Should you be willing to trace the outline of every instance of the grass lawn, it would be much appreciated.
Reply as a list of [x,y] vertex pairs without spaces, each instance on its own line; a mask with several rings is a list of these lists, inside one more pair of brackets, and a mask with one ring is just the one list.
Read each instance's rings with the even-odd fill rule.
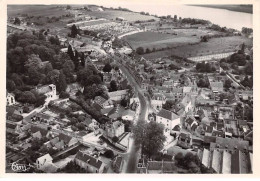
[[65,15],[70,13],[61,8],[56,7],[57,5],[20,5],[8,5],[7,10],[7,15],[10,16],[16,16],[20,14],[26,14],[34,16],[48,16],[48,17]]
[[240,36],[235,36],[231,37],[211,38],[208,42],[200,43],[193,45],[185,44],[187,45],[180,46],[170,49],[162,51],[159,51],[148,54],[143,55],[144,57],[149,59],[154,58],[166,57],[168,56],[175,55],[183,57],[190,57],[208,55],[234,51],[236,47],[244,43],[247,45],[252,46],[252,39],[250,39]]
[[124,37],[124,39],[128,41],[134,48],[143,47],[144,49],[149,48],[150,50],[154,48],[157,49],[159,49],[169,47],[174,47],[191,43],[196,43],[200,41],[199,38],[192,36],[189,37],[185,36],[179,36],[168,34],[164,34],[155,32],[151,32],[147,31],[148,32],[142,32],[131,35]]
[[152,16],[146,15],[142,15],[138,13],[116,10],[105,9],[105,11],[98,11],[86,12],[89,16],[93,16],[99,18],[103,18],[107,19],[114,20],[118,17],[121,17],[128,21],[132,22],[137,20],[144,21],[153,19],[157,19],[157,18]]

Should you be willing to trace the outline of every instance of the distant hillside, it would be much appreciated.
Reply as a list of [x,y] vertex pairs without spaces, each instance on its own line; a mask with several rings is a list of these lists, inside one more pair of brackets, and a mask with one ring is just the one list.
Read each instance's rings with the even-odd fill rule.
[[207,7],[211,8],[224,9],[232,11],[234,11],[248,13],[252,14],[253,12],[253,6],[251,5],[190,5],[192,6]]

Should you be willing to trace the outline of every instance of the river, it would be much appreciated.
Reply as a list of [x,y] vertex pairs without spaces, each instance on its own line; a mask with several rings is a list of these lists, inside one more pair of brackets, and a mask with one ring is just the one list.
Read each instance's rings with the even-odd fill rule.
[[242,27],[246,27],[251,28],[253,27],[253,14],[238,12],[221,9],[194,6],[182,5],[179,4],[177,5],[172,2],[166,2],[166,0],[162,0],[155,2],[156,1],[149,2],[144,0],[140,1],[127,1],[123,0],[119,1],[111,0],[107,0],[102,2],[95,0],[91,0],[87,2],[90,4],[102,5],[105,7],[109,7],[118,8],[119,6],[123,8],[127,8],[133,11],[138,12],[145,11],[143,12],[148,12],[151,14],[155,14],[159,16],[171,15],[172,17],[176,15],[183,18],[195,18],[207,20],[211,21],[212,23],[220,25],[222,27],[233,28],[241,31]]

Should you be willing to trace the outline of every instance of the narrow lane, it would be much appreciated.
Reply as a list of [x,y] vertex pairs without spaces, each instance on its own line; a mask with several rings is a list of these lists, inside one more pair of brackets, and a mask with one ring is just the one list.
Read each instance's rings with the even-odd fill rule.
[[[125,75],[126,75],[128,80],[130,83],[130,84],[134,86],[135,90],[138,94],[138,95],[140,102],[140,107],[141,109],[138,121],[144,121],[146,120],[148,108],[147,103],[148,102],[143,94],[141,89],[137,82],[136,82],[134,78],[124,66],[120,65],[120,68]],[[126,168],[125,173],[136,173],[137,168],[136,168],[138,160],[139,154],[139,150],[138,146],[135,145],[135,141],[133,141],[132,144],[131,149],[129,154],[127,163],[126,164]]]

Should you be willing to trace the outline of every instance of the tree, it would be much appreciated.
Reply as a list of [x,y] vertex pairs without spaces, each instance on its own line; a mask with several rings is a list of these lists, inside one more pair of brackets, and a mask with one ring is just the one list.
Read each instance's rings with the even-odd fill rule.
[[113,142],[115,143],[119,141],[119,138],[116,136],[115,135],[112,139]]
[[40,82],[45,76],[35,69],[31,67],[28,69],[28,76],[29,76],[27,80],[27,83],[30,85],[38,85]]
[[246,56],[243,54],[236,53],[232,54],[229,60],[229,63],[237,62],[238,66],[244,66],[246,63]]
[[171,110],[175,104],[175,101],[171,100],[167,100],[165,103],[165,105],[164,103],[162,107],[164,108],[162,109]]
[[67,10],[71,9],[71,6],[69,5],[68,4],[66,8]]
[[22,93],[19,98],[18,101],[23,103],[27,103],[34,104],[36,102],[36,98],[34,94],[33,93],[29,91],[26,91]]
[[111,72],[112,68],[113,67],[109,64],[111,63],[107,63],[107,65],[106,63],[103,69],[103,72]]
[[85,57],[84,53],[81,53],[80,59],[81,61],[81,66],[84,67],[85,67]]
[[46,98],[47,98],[46,95],[42,94],[34,93],[36,99],[35,104],[36,108],[37,107],[44,105]]
[[74,64],[75,66],[75,70],[78,70],[79,62],[79,55],[76,49],[75,51],[75,55],[73,59]]
[[71,37],[74,38],[76,37],[79,32],[79,31],[74,23],[71,28]]
[[62,71],[65,76],[67,84],[68,83],[70,83],[74,81],[74,77],[73,73],[75,69],[75,66],[72,60],[67,59],[63,65],[62,66]]
[[148,158],[151,158],[152,156],[157,154],[163,147],[163,143],[165,142],[166,138],[164,135],[164,129],[163,125],[157,123],[153,121],[147,123],[143,121],[139,121],[136,126],[133,127],[133,133],[135,141],[135,142],[137,145],[141,144],[142,148],[142,153],[148,156]]
[[7,78],[6,87],[7,91],[10,92],[14,91],[16,89],[16,85],[13,80],[8,80]]
[[122,105],[120,106],[127,107],[128,103],[129,102],[125,99],[122,99],[120,103]]
[[58,85],[59,79],[60,71],[56,69],[55,69],[51,71],[46,75],[46,80],[45,78],[46,84],[53,84]]
[[14,25],[15,24],[20,25],[21,24],[21,20],[17,17],[15,17]]
[[115,91],[119,90],[118,89],[118,86],[115,80],[112,80],[110,83],[110,87],[112,92]]
[[180,67],[175,65],[176,64],[170,64],[169,67],[170,70],[180,70],[181,68]]
[[152,53],[151,52],[151,51],[148,47],[146,50],[146,54]]
[[140,55],[144,54],[144,48],[143,47],[139,47],[136,49],[136,53]]
[[60,43],[59,38],[52,36],[49,38],[50,43],[56,45],[60,45]]
[[224,88],[229,89],[231,87],[232,83],[233,82],[229,79],[226,79],[224,83]]
[[69,98],[70,97],[69,93],[62,91],[61,90],[59,97],[59,98],[66,99],[64,98]]
[[51,71],[53,70],[52,64],[51,63],[47,63],[44,69],[44,74],[46,75]]
[[108,158],[113,159],[114,157],[114,152],[111,150],[106,150],[104,154],[105,157]]
[[76,123],[76,127],[78,128],[78,130],[82,131],[80,130],[85,130],[85,126],[84,123]]
[[60,71],[59,78],[59,80],[57,84],[57,90],[58,92],[65,91],[67,87],[66,79],[64,73],[63,75],[63,71]]
[[74,53],[72,49],[71,45],[68,46],[68,51],[67,52],[71,60],[74,60]]

